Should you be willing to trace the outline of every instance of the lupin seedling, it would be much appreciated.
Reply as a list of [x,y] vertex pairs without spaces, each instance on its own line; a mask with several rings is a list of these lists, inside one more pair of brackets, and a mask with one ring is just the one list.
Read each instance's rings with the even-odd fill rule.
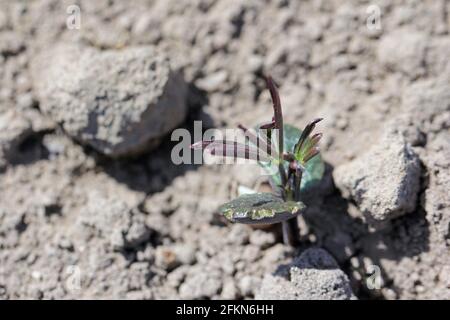
[[321,133],[312,134],[317,123],[323,119],[315,119],[308,123],[302,131],[295,127],[283,123],[282,107],[277,87],[271,77],[266,77],[266,83],[272,99],[274,114],[271,121],[254,129],[249,129],[241,125],[239,127],[245,135],[247,143],[223,140],[206,140],[195,143],[190,147],[194,149],[205,149],[209,154],[224,157],[241,158],[254,160],[262,167],[267,174],[273,193],[260,193],[253,190],[221,206],[219,210],[223,216],[231,222],[251,224],[265,224],[282,223],[283,242],[295,246],[298,242],[299,234],[297,216],[305,210],[306,206],[301,200],[301,192],[309,188],[321,180],[324,170],[324,164],[319,153],[318,143],[322,136]]

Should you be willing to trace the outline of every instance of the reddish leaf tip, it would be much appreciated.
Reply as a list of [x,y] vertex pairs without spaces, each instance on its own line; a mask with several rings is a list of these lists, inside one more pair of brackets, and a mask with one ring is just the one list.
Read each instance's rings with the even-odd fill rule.
[[323,120],[323,118],[317,118],[313,120],[308,124],[310,125],[314,125]]

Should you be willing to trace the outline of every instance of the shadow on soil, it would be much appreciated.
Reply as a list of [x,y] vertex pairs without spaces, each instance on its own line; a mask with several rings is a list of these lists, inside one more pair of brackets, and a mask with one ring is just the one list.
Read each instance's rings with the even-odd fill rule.
[[[326,164],[326,171],[322,186],[304,199],[308,207],[302,218],[307,225],[308,235],[313,235],[315,240],[311,241],[309,236],[304,236],[301,245],[297,250],[301,252],[308,247],[315,246],[324,248],[335,257],[340,266],[349,277],[355,294],[361,299],[383,299],[380,290],[370,290],[367,285],[367,280],[373,273],[368,273],[364,268],[364,259],[369,258],[373,265],[379,268],[384,281],[384,286],[396,290],[395,286],[382,267],[381,260],[388,260],[399,261],[406,257],[413,257],[429,250],[429,224],[426,219],[425,212],[418,201],[417,209],[413,212],[391,221],[384,226],[372,229],[363,220],[358,214],[354,214],[356,206],[349,201],[343,198],[334,185],[332,174],[333,168],[330,164]],[[360,262],[359,274],[362,275],[362,279],[355,278],[354,273],[355,269],[349,261],[354,257]],[[280,265],[274,275],[286,275],[287,265]],[[426,184],[422,180],[422,185]]]
[[[162,138],[162,143],[156,150],[142,154],[133,158],[121,159],[111,159],[96,153],[96,163],[99,168],[121,183],[125,184],[131,189],[149,194],[161,191],[167,186],[171,184],[176,177],[184,175],[188,171],[196,170],[199,166],[194,164],[174,164],[171,157],[173,147],[179,143],[179,141],[171,141],[171,133]],[[194,121],[202,120],[202,131],[206,130],[212,126],[212,119],[203,111],[203,107],[209,103],[205,93],[192,86],[189,91],[188,102],[189,111],[186,120],[179,128],[187,129],[190,133],[193,140]],[[191,159],[193,159],[193,152],[189,149],[191,153]],[[196,141],[190,141],[191,144]]]

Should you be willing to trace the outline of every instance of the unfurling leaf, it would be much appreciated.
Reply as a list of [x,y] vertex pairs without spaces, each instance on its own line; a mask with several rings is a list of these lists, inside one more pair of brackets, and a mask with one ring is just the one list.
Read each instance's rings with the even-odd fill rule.
[[302,212],[306,207],[302,202],[286,201],[270,193],[255,193],[253,194],[245,194],[223,205],[219,209],[220,211],[229,221],[250,224],[271,224],[287,220],[294,217]]
[[[304,166],[304,170],[301,181],[301,190],[306,190],[321,180],[325,169],[323,161],[319,153],[309,159]],[[294,150],[294,147],[302,134],[300,130],[290,125],[284,125],[284,131],[285,135],[284,140],[284,150]],[[259,165],[264,168],[272,180],[272,184],[277,185],[281,185],[281,178],[278,172],[278,163],[273,161],[269,162],[259,162]],[[321,136],[314,138],[315,134],[310,139],[308,136],[305,140],[305,146],[313,144],[310,140],[314,139],[316,140]],[[296,160],[302,164],[304,159],[301,154],[294,154]],[[286,170],[288,165],[286,161]]]
[[[313,143],[312,138],[313,137],[309,138],[310,135],[314,129],[316,124],[322,120],[324,120],[321,118],[317,118],[306,125],[298,140],[298,141],[295,145],[294,149],[294,153],[297,155],[301,154],[305,156],[314,145],[311,146],[311,143]],[[321,136],[317,136],[313,139],[318,141],[315,142],[317,143]]]

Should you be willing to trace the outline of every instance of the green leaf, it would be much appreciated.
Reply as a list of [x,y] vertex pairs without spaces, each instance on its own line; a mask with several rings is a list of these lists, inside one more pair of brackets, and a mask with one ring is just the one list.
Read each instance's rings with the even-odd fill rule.
[[[301,185],[301,190],[306,190],[321,180],[323,176],[325,166],[320,154],[318,154],[306,163],[305,171],[303,174]],[[295,145],[297,142],[301,134],[301,130],[293,126],[285,124],[284,127],[284,150],[287,152],[291,152],[293,153]],[[259,165],[268,173],[272,180],[276,185],[281,185],[281,178],[278,171],[278,164],[276,160],[273,160],[269,162],[259,162]],[[288,164],[285,164],[286,170]],[[296,159],[300,161],[302,159]],[[309,143],[308,139],[306,142]]]
[[256,193],[252,194],[245,194],[223,205],[219,208],[220,212],[230,221],[251,224],[270,224],[280,222],[294,217],[300,213],[305,207],[305,206],[302,202],[286,201],[270,193]]

